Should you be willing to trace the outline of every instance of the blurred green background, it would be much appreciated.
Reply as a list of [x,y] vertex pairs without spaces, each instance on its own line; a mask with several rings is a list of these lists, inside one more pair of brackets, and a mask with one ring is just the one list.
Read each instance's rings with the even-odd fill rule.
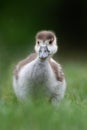
[[[59,45],[65,52],[69,51],[74,50],[78,51],[81,50],[83,51],[87,49],[86,45],[87,39],[86,40],[87,28],[87,23],[86,14],[87,2],[85,1],[80,1],[78,2],[73,0],[73,1],[55,0],[45,0],[41,2],[40,0],[35,1],[33,0],[24,0],[26,1],[17,0],[13,1],[9,0],[4,0],[0,2],[0,49],[1,54],[0,57],[1,57],[5,56],[5,61],[7,56],[8,56],[10,60],[10,57],[16,56],[15,57],[19,56],[23,52],[29,51],[34,45],[35,44],[34,39],[35,35],[37,31],[46,29],[49,30],[53,30],[56,34],[58,38]],[[61,48],[60,51],[62,52]]]
[[[86,130],[87,128],[87,70],[87,44],[86,46],[87,40],[87,20],[86,16],[87,12],[87,1],[85,0],[83,1],[81,0],[78,2],[74,0],[73,1],[57,0],[43,0],[45,1],[37,0],[38,1],[32,0],[24,0],[26,1],[18,0],[13,1],[11,0],[4,0],[0,2],[0,130],[10,130],[8,129],[17,130],[59,130],[68,130],[66,129],[75,130]],[[35,37],[36,33],[41,30],[52,30],[55,32],[58,39],[59,50],[57,54],[53,57],[57,60],[62,64],[67,82],[67,88],[64,101],[63,101],[58,109],[58,111],[54,111],[49,105],[41,102],[36,105],[30,104],[32,105],[27,104],[27,106],[18,103],[14,94],[12,87],[12,72],[16,63],[20,60],[24,58],[29,54],[34,51]]]

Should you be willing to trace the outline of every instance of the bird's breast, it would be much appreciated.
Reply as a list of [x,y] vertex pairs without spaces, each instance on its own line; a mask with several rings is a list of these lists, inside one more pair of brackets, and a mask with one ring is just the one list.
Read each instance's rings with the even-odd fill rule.
[[48,78],[48,68],[45,64],[37,63],[39,64],[34,64],[31,75],[31,79],[33,83],[38,84],[45,84],[47,82]]

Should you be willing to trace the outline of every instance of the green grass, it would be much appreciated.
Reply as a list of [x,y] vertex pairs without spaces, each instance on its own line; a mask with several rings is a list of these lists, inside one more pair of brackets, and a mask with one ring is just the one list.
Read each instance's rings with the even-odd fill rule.
[[75,62],[74,63],[69,61],[64,63],[63,62],[63,66],[67,82],[67,87],[65,97],[56,110],[53,106],[52,106],[44,101],[38,101],[37,103],[33,103],[27,104],[29,103],[23,104],[19,103],[16,98],[13,92],[12,85],[12,71],[13,65],[11,65],[6,73],[6,74],[1,83],[0,103],[0,130],[86,130],[87,128],[87,63],[83,64],[85,63]]

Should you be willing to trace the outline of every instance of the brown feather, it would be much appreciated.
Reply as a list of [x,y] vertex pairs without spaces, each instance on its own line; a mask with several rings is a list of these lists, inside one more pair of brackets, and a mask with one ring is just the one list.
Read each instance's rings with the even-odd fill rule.
[[54,40],[54,33],[49,31],[40,31],[42,32],[38,32],[36,36],[36,39],[39,39],[44,41],[47,40]]
[[21,69],[22,67],[31,62],[38,56],[36,55],[38,54],[34,53],[30,55],[25,59],[19,62],[15,68],[14,72],[13,72],[16,77],[17,80],[18,78],[18,73]]
[[50,59],[49,62],[53,71],[55,74],[57,80],[62,82],[64,78],[64,74],[62,68],[61,69],[59,68],[57,63],[56,62],[52,62]]
[[[34,61],[37,56],[37,55],[38,54],[34,53],[30,55],[25,59],[19,62],[15,68],[14,73],[14,74],[16,77],[17,80],[18,78],[18,74],[21,69],[22,68],[27,64],[33,61],[33,59]],[[56,62],[52,62],[50,58],[49,61],[49,62],[53,71],[55,74],[55,76],[57,80],[62,82],[64,78],[64,74],[61,67],[61,70],[59,67],[58,69],[58,64]]]

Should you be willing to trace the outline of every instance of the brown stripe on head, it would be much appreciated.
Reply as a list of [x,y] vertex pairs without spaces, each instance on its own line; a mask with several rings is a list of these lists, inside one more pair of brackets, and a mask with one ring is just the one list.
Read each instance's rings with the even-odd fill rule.
[[55,35],[52,31],[41,31],[36,34],[36,39],[45,40],[43,41],[48,40],[49,40],[53,39],[54,41]]

